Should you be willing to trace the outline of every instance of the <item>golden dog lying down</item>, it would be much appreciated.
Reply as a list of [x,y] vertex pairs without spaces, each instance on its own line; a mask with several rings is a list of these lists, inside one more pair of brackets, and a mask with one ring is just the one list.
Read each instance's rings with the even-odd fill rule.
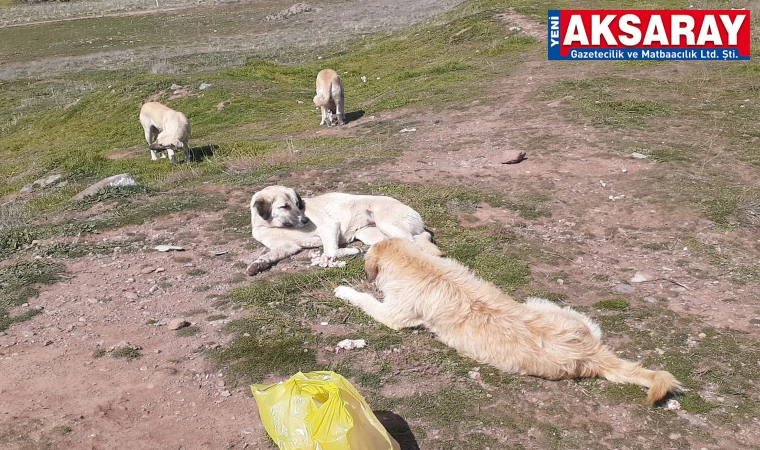
[[553,380],[588,377],[603,377],[615,383],[632,383],[649,388],[648,401],[654,403],[662,399],[670,392],[680,392],[680,383],[668,371],[652,371],[618,357],[606,346],[602,344],[600,327],[588,317],[569,308],[562,308],[544,299],[531,298],[521,305],[491,283],[482,280],[457,261],[433,255],[412,241],[394,238],[379,242],[371,247],[366,255],[365,270],[370,281],[374,280],[384,296],[382,303],[370,295],[342,285],[335,289],[336,296],[353,304],[378,321],[393,329],[422,325],[437,335],[439,339],[459,352],[481,363],[489,364],[506,372],[536,376]]

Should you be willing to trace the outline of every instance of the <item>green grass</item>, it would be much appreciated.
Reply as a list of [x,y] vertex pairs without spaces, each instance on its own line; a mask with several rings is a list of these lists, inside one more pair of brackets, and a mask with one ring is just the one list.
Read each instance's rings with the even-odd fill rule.
[[96,358],[101,358],[107,354],[106,350],[101,348],[102,349],[97,349],[94,351],[93,352],[92,357],[98,359]]
[[[646,125],[650,120],[671,116],[673,112],[663,101],[641,100],[640,91],[644,89],[641,82],[622,77],[608,77],[587,80],[571,81],[562,81],[552,87],[545,89],[541,94],[540,98],[547,100],[554,100],[561,99],[571,107],[569,111],[570,117],[575,120],[596,125],[604,125],[617,127]],[[654,90],[659,88],[655,85]],[[645,88],[650,89],[651,85]]]
[[110,355],[114,358],[123,358],[129,360],[139,359],[142,355],[138,349],[131,347],[124,347],[113,350]]
[[37,296],[39,292],[37,284],[52,284],[59,280],[65,269],[60,264],[37,260],[33,261],[20,261],[6,266],[0,269],[0,331],[4,331],[14,323],[25,321],[35,316],[39,311],[32,309],[15,316],[10,316],[10,309],[26,303],[29,299]]
[[629,308],[630,305],[629,302],[623,299],[610,299],[608,300],[604,300],[596,302],[593,306],[594,308],[610,310],[621,310]]
[[193,336],[197,334],[201,331],[201,328],[197,326],[189,326],[180,329],[176,331],[176,335],[182,337],[188,337]]

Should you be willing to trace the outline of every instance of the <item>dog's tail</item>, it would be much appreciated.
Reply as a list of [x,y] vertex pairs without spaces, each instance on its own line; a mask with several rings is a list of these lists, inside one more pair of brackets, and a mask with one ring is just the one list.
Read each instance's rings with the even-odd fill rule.
[[327,92],[323,92],[316,95],[315,96],[313,100],[315,106],[318,107],[327,107],[330,103],[331,99],[330,95],[330,91],[328,90]]
[[682,387],[679,381],[670,373],[666,371],[655,371],[643,368],[640,364],[624,360],[614,355],[609,348],[603,347],[595,359],[596,367],[599,376],[603,377],[615,383],[627,383],[639,385],[649,389],[647,400],[649,404],[654,404],[661,400],[670,392],[677,393],[682,391]]

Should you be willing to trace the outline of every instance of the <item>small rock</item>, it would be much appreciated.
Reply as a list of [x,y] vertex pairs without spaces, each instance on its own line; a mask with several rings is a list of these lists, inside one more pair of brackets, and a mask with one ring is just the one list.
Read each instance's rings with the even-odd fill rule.
[[526,151],[510,150],[511,151],[506,151],[502,154],[501,159],[501,164],[515,164],[520,162],[526,159]]
[[635,292],[636,288],[627,284],[623,283],[619,284],[615,287],[616,291],[623,294],[631,294]]
[[155,247],[154,248],[154,249],[161,252],[176,251],[184,251],[183,247],[167,245],[159,245]]
[[104,179],[90,186],[73,197],[72,198],[73,201],[78,201],[88,196],[96,194],[97,192],[106,187],[112,187],[133,186],[138,185],[133,175],[124,172],[123,174],[115,175]]
[[473,379],[474,380],[479,380],[481,379],[480,368],[476,367],[471,370],[468,373],[469,378]]
[[623,173],[627,173],[627,169],[623,168],[621,168],[621,172]]
[[161,267],[155,269],[155,273],[160,273],[165,272],[165,269]]
[[20,306],[24,307],[28,307],[29,305],[29,303],[24,303]]
[[633,152],[631,155],[632,158],[637,159],[646,159],[647,157],[648,156],[637,152]]
[[177,90],[182,88],[182,86],[181,85],[173,84],[172,84],[170,88],[170,90]]
[[560,285],[564,285],[564,280],[562,279],[557,279],[557,283]]
[[681,438],[681,435],[678,433],[673,433],[669,434],[669,439],[672,440],[677,440]]
[[43,345],[44,346],[48,346],[53,344],[55,342],[51,340],[46,340]]
[[676,292],[682,292],[686,291],[686,289],[680,286],[676,286],[669,289],[669,291]]
[[45,308],[41,305],[38,305],[34,307],[35,310],[40,311],[44,309]]
[[143,268],[141,271],[142,274],[149,274],[153,272],[154,272],[155,268],[149,267],[145,267],[147,268]]
[[300,100],[297,100],[297,104],[304,104],[304,101]]
[[127,292],[124,294],[127,299],[132,300],[136,300],[140,297],[135,293],[131,292]]
[[224,397],[229,397],[231,396],[231,392],[229,390],[225,390],[220,392],[220,395]]
[[84,322],[86,321],[85,317],[79,317],[79,322]]
[[705,338],[707,335],[704,333],[699,333],[698,336],[700,338]]
[[170,322],[169,323],[167,327],[170,330],[178,330],[185,327],[190,326],[190,323],[186,321],[183,319],[175,319]]
[[149,293],[153,294],[154,293],[159,289],[158,285],[154,285],[149,289]]
[[126,282],[130,283],[134,283],[135,281],[135,279],[130,277],[131,278],[127,278]]
[[404,128],[398,132],[400,133],[398,134],[411,133],[418,131],[415,129],[417,128]]
[[220,112],[226,108],[231,102],[228,100],[226,101],[220,102],[217,106],[217,111]]
[[656,303],[658,302],[657,298],[649,296],[643,298],[644,301],[650,303]]
[[634,275],[630,280],[631,283],[639,283],[651,281],[655,279],[656,279],[656,277],[650,273],[637,271]]
[[366,83],[367,81],[367,77],[365,76],[361,76],[361,79],[363,83]]
[[202,82],[199,86],[199,90],[205,90],[211,87],[212,85],[208,83]]

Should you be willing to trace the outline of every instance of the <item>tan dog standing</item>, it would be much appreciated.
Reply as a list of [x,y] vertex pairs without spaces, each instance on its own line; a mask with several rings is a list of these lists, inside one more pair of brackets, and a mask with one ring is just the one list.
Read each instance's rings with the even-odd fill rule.
[[147,102],[141,108],[139,118],[145,133],[145,138],[150,148],[152,160],[157,160],[157,152],[166,150],[173,165],[177,163],[175,152],[182,151],[186,161],[190,149],[188,142],[190,136],[191,128],[187,117],[182,113],[156,102]]
[[324,69],[318,73],[316,84],[316,95],[313,100],[315,106],[321,108],[322,118],[319,126],[326,124],[333,127],[333,121],[332,114],[336,115],[338,125],[343,125],[345,120],[344,97],[344,92],[341,80],[337,73],[331,69]]
[[536,376],[552,380],[592,377],[603,377],[615,383],[632,383],[649,388],[648,401],[655,404],[670,392],[678,392],[682,386],[668,371],[653,371],[617,357],[611,349],[601,343],[601,330],[590,318],[567,307],[562,308],[544,299],[530,298],[523,304],[517,303],[493,284],[482,280],[457,261],[433,255],[413,242],[400,239],[387,239],[372,246],[366,255],[365,270],[370,281],[374,281],[385,297],[382,302],[369,295],[341,285],[334,290],[336,296],[353,304],[378,321],[393,329],[422,325],[435,334],[440,340],[461,353],[481,363],[489,364],[505,372]]

